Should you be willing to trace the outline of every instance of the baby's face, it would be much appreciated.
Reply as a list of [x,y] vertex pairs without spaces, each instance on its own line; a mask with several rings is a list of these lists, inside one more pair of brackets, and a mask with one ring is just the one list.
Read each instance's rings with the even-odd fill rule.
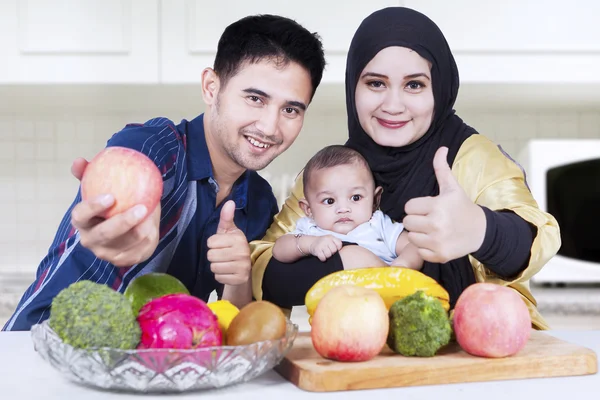
[[305,195],[308,206],[308,213],[320,228],[343,234],[350,232],[354,228],[370,219],[374,210],[375,196],[375,185],[370,172],[365,166],[358,163],[355,163],[317,170],[311,173],[310,180]]

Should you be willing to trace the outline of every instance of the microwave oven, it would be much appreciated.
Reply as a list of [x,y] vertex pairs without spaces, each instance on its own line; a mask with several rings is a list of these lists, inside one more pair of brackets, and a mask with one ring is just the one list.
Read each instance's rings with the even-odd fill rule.
[[561,246],[557,254],[532,278],[532,282],[544,284],[595,283],[600,282],[600,238],[596,238],[597,231],[600,227],[600,139],[535,139],[528,142],[520,154],[519,159],[525,171],[525,178],[533,196],[542,210],[551,214],[557,219],[560,228]]

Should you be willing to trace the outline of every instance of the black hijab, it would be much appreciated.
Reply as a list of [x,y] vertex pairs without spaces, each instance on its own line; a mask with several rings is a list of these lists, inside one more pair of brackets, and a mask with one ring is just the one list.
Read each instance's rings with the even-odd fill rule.
[[[446,39],[435,23],[424,15],[412,9],[401,7],[391,7],[374,12],[361,23],[350,45],[346,68],[346,103],[348,116],[349,138],[346,145],[359,151],[368,161],[378,185],[383,186],[380,209],[395,220],[402,221],[405,215],[404,209],[406,202],[412,198],[437,195],[439,190],[433,167],[433,156],[440,146],[448,147],[448,162],[451,167],[462,143],[475,132],[456,115],[453,108],[458,93],[459,83],[458,69]],[[399,46],[412,49],[431,63],[431,75],[434,103],[434,113],[431,126],[422,138],[404,147],[384,147],[377,144],[367,135],[359,123],[355,100],[355,92],[359,77],[364,68],[379,51],[389,46]],[[463,289],[474,281],[474,274],[467,256],[444,264],[425,263],[422,271],[436,280],[449,291],[452,306]]]

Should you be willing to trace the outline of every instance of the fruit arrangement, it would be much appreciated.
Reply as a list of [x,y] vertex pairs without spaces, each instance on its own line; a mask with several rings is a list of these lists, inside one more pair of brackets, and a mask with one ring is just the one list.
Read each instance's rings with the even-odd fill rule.
[[53,300],[48,324],[63,342],[77,348],[152,349],[195,349],[225,345],[236,346],[284,338],[287,327],[287,319],[281,310],[271,303],[264,301],[252,302],[240,310],[229,302],[224,300],[208,303],[189,294],[184,285],[172,276],[160,273],[149,273],[133,280],[123,295],[106,286],[89,281],[79,281],[62,290]]
[[311,325],[311,338],[315,351],[324,358],[339,361],[367,361],[378,355],[386,345],[395,353],[409,357],[433,357],[452,340],[453,334],[461,348],[470,355],[490,358],[509,357],[518,353],[527,343],[531,330],[531,319],[528,308],[517,292],[507,287],[489,283],[476,283],[468,287],[459,297],[453,312],[449,314],[449,295],[437,282],[418,271],[401,268],[377,268],[336,272],[323,278],[310,289],[306,296],[306,303]]

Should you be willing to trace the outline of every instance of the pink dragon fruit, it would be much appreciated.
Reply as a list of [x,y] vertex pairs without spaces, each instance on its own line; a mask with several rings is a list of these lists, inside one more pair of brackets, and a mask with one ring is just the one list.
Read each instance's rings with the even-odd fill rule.
[[222,345],[222,337],[217,318],[204,301],[193,296],[179,293],[167,295],[151,300],[140,309],[137,319],[142,332],[139,348],[157,348],[190,349]]

